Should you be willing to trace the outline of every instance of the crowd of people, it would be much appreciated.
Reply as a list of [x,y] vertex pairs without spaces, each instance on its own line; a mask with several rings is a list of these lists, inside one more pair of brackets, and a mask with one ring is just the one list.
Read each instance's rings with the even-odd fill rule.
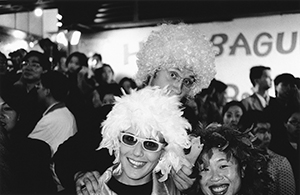
[[[102,56],[96,52],[90,60],[84,53],[78,51],[68,54],[57,51],[55,44],[48,39],[41,40],[40,45],[43,51],[18,49],[7,56],[0,52],[0,194],[97,194],[102,195],[143,194],[156,195],[165,194],[175,195],[179,194],[186,195],[198,194],[213,195],[219,194],[230,195],[292,195],[299,194],[299,161],[300,103],[300,79],[289,73],[283,73],[272,79],[270,66],[256,65],[249,70],[249,77],[253,87],[253,94],[241,100],[227,100],[225,83],[216,79],[215,57],[217,53],[202,31],[194,26],[182,23],[176,24],[161,24],[159,31],[152,32],[137,54],[137,62],[138,70],[134,78],[124,77],[117,83],[112,66],[102,61]],[[274,83],[276,93],[274,98],[269,95],[269,90]]]

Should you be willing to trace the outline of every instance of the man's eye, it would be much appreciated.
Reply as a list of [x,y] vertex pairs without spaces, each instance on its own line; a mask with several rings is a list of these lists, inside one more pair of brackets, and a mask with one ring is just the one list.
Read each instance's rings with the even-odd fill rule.
[[178,78],[178,74],[175,72],[169,72],[170,77],[174,79],[177,79]]
[[228,165],[221,165],[220,168],[223,169],[229,167]]

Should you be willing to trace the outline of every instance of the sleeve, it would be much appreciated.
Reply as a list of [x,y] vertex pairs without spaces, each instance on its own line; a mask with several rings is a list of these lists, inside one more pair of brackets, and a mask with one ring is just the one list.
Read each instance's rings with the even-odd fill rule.
[[293,173],[292,168],[287,158],[283,158],[280,165],[279,166],[279,173],[278,180],[279,190],[279,194],[290,195],[294,195],[295,193],[295,182]]

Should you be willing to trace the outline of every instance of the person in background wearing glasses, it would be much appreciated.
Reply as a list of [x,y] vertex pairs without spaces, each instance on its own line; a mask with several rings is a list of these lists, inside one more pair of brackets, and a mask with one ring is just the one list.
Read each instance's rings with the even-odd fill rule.
[[20,102],[23,102],[20,114],[20,119],[19,123],[23,125],[22,131],[16,132],[16,136],[23,136],[27,137],[33,129],[36,124],[42,116],[43,110],[44,112],[45,107],[39,104],[38,103],[37,90],[35,86],[40,83],[41,75],[51,69],[51,64],[45,55],[41,52],[32,50],[32,51],[28,52],[24,58],[21,64],[22,70],[22,74],[19,80],[13,84],[12,88],[13,88],[15,96],[19,99]]
[[[180,103],[177,96],[168,96],[169,91],[165,88],[151,87],[149,86],[116,99],[115,105],[112,110],[108,115],[106,120],[102,124],[102,132],[103,140],[101,141],[99,149],[105,148],[108,149],[110,154],[115,156],[114,165],[107,169],[98,179],[99,186],[94,193],[101,195],[145,194],[169,194],[171,195],[180,194],[175,185],[173,179],[167,179],[172,167],[177,171],[184,165],[189,167],[193,166],[194,162],[190,162],[184,155],[184,149],[190,148],[192,144],[187,132],[191,130],[191,124],[182,116],[183,112],[179,107]],[[202,147],[199,145],[199,151]]]
[[[203,88],[207,87],[216,74],[215,66],[214,62],[216,53],[213,49],[212,44],[198,27],[181,23],[182,24],[162,24],[159,30],[151,33],[149,37],[140,50],[137,55],[137,61],[138,71],[135,77],[135,80],[139,86],[151,86],[166,87],[170,91],[169,96],[176,95],[182,100],[189,98],[193,98]],[[82,162],[83,155],[74,152],[75,156],[70,157],[71,152],[68,148],[75,148],[71,141],[76,143],[76,134],[74,138],[61,145],[57,153],[57,158],[56,168],[61,170],[60,176],[66,178],[61,180],[71,187],[67,182],[74,178],[77,189],[81,189],[83,185],[87,187],[90,192],[99,184],[97,179],[101,173],[100,168],[96,171],[88,171],[77,168],[74,162]],[[193,169],[183,166],[180,170],[171,172],[176,185],[179,190],[184,191],[192,186],[196,178],[190,178]],[[103,168],[107,159],[107,155],[102,154],[102,164]],[[190,154],[193,154],[196,159],[200,151],[194,152],[192,147]],[[80,144],[80,148],[82,148],[82,141],[78,141]],[[87,192],[81,192],[77,191],[79,195]],[[73,161],[66,160],[66,156]],[[190,110],[186,106],[185,111]],[[74,175],[66,177],[72,173]],[[73,167],[69,167],[71,163]],[[85,154],[89,152],[85,151]]]
[[201,143],[203,143],[203,148],[200,154],[198,162],[200,169],[199,193],[196,194],[214,195],[218,194],[227,195],[264,195],[268,194],[268,190],[271,179],[267,171],[268,159],[266,155],[252,145],[251,141],[248,138],[247,133],[243,133],[233,127],[234,126],[213,124],[206,128],[201,136]]

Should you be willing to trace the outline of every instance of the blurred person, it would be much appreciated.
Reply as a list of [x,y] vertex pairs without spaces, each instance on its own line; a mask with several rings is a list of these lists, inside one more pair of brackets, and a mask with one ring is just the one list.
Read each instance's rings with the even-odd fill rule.
[[98,53],[94,53],[92,57],[90,58],[91,62],[90,65],[89,63],[91,69],[94,71],[97,69],[101,68],[103,66],[102,55]]
[[[7,190],[5,194],[52,194],[56,193],[56,188],[50,167],[51,157],[51,153],[50,146],[43,141],[24,137],[12,137],[11,134],[18,129],[24,128],[19,123],[21,103],[10,88],[5,88],[3,93],[1,96],[2,101],[0,104],[0,124],[2,132],[6,138],[6,142],[5,146],[6,152],[5,161],[8,168],[8,177]],[[0,159],[4,158],[2,155]],[[1,172],[1,177],[3,176]]]
[[25,49],[22,48],[18,49],[10,53],[9,54],[10,60],[12,63],[12,69],[9,71],[14,73],[17,74],[21,71],[22,66],[21,68],[21,64],[23,60],[23,59],[26,55],[28,53]]
[[[299,155],[290,143],[287,130],[285,124],[293,112],[299,111],[300,107],[300,94],[295,84],[295,78],[292,74],[288,73],[283,73],[278,75],[274,80],[276,95],[275,101],[271,101],[269,105],[265,109],[269,116],[273,116],[270,118],[271,130],[272,138],[269,147],[269,149],[280,155],[286,157],[291,163],[296,180],[297,185],[299,182],[299,170],[298,161]],[[296,192],[299,193],[299,186]]]
[[[75,119],[73,115],[65,105],[65,101],[67,97],[69,90],[69,85],[67,77],[61,73],[56,71],[49,71],[41,76],[41,81],[37,88],[38,97],[40,102],[45,105],[46,109],[43,114],[43,117],[40,119],[35,127],[28,137],[30,138],[37,139],[44,141],[50,145],[51,151],[51,158],[57,150],[58,146],[72,136],[77,132],[77,128]],[[57,181],[58,191],[62,190],[62,188],[54,170],[53,166],[52,168],[54,175],[54,179]],[[54,166],[54,164],[50,165]]]
[[14,83],[12,87],[15,95],[18,99],[18,101],[23,102],[21,111],[20,116],[20,122],[23,126],[22,131],[16,132],[15,136],[23,136],[27,137],[33,129],[36,124],[40,119],[45,108],[43,105],[38,104],[38,100],[37,91],[36,85],[40,83],[41,75],[46,72],[50,70],[51,65],[47,58],[43,53],[33,50],[28,52],[24,58],[21,64],[22,68],[22,74],[19,80]]
[[123,77],[119,82],[119,84],[126,94],[130,94],[131,92],[131,90],[136,89],[137,89],[137,85],[135,81],[131,78],[127,77]]
[[90,117],[89,113],[91,109],[93,109],[92,105],[87,101],[90,101],[90,97],[92,96],[95,89],[95,83],[92,77],[92,73],[88,66],[88,60],[87,56],[83,53],[77,51],[72,53],[67,57],[66,64],[68,71],[67,73],[70,84],[70,91],[67,97],[66,105],[75,117],[77,124],[78,130],[80,131],[87,128],[87,124],[91,122],[89,118]]
[[67,56],[66,52],[60,51],[58,54],[58,58],[56,66],[55,65],[54,70],[61,72],[65,74],[67,73],[68,69],[66,65],[66,62]]
[[[170,91],[169,95],[177,95],[180,99],[188,96],[192,98],[203,88],[207,86],[216,74],[214,62],[216,52],[213,50],[212,45],[206,38],[199,29],[187,24],[162,24],[160,30],[152,32],[149,38],[143,45],[141,49],[137,54],[138,60],[137,59],[138,71],[135,80],[139,86],[153,86],[166,87]],[[98,186],[97,178],[107,168],[112,164],[104,161],[101,166],[96,166],[88,172],[84,169],[79,169],[75,167],[71,171],[69,165],[71,161],[68,163],[64,162],[63,157],[67,156],[61,153],[59,162],[66,167],[58,166],[57,168],[65,171],[60,174],[65,177],[65,181],[71,181],[76,172],[75,182],[80,186],[85,185],[89,191]],[[193,169],[183,166],[178,172],[172,171],[171,174],[176,186],[179,190],[184,191],[192,186],[196,178],[192,175]],[[74,148],[74,147],[68,139],[69,143],[64,143],[60,150],[66,150],[68,146]],[[102,159],[108,159],[106,150],[99,151],[103,155]],[[91,158],[84,155],[81,156],[74,152],[78,159],[87,158]],[[195,155],[191,155],[197,157],[197,151],[193,148],[189,152]],[[67,180],[66,173],[66,168],[69,168],[68,173],[75,173],[72,175],[70,174]],[[73,167],[75,162],[80,160],[72,160]],[[72,141],[76,142],[76,134]],[[188,107],[182,106],[186,109]],[[91,171],[92,170],[99,170],[97,171]],[[66,183],[66,185],[72,185]]]
[[227,95],[226,88],[227,90],[227,85],[221,81],[214,79],[213,79],[208,87],[206,91],[206,95],[205,100],[202,104],[198,104],[200,121],[206,126],[207,125],[214,122],[218,123],[222,123],[223,121],[222,116],[222,112],[223,108],[227,101]]
[[103,64],[102,67],[95,70],[95,78],[98,83],[101,87],[103,84],[105,88],[105,84],[116,83],[114,79],[114,72],[112,68],[109,64]]
[[266,155],[259,150],[253,147],[247,135],[242,133],[232,126],[213,124],[206,128],[201,137],[201,143],[203,143],[203,148],[199,156],[200,172],[201,179],[199,180],[200,190],[199,194],[211,195],[222,194],[235,195],[239,194],[246,195],[266,195],[268,192],[268,187],[271,183],[271,179],[267,170],[268,159]]
[[269,149],[269,145],[272,138],[271,125],[268,120],[269,116],[263,111],[254,110],[249,112],[250,114],[247,115],[248,124],[249,124],[248,128],[250,129],[250,133],[253,135],[252,140],[254,146],[258,148],[264,152],[269,156],[268,171],[273,181],[270,185],[268,194],[271,195],[289,195],[287,194],[293,195],[295,194],[296,186],[293,170],[289,161],[287,158],[276,153]]
[[236,127],[238,126],[240,119],[242,116],[246,111],[245,107],[244,106],[240,101],[233,100],[229,102],[225,104],[225,105],[222,112],[223,120],[223,124],[232,125]]
[[50,40],[49,38],[44,38],[38,41],[39,45],[43,51],[43,52],[47,57],[48,59],[51,63],[51,69],[52,71],[57,63],[58,59],[59,56],[58,55],[59,50],[58,49],[58,45]]
[[298,148],[299,139],[300,129],[300,111],[296,111],[290,116],[285,124],[285,125],[287,129],[289,140],[292,146],[297,150]]
[[272,86],[271,69],[270,67],[262,66],[253,66],[250,70],[250,80],[253,86],[253,91],[254,93],[250,96],[242,100],[242,102],[247,110],[264,110],[264,109],[269,103],[270,99],[274,98],[269,96],[269,90]]

